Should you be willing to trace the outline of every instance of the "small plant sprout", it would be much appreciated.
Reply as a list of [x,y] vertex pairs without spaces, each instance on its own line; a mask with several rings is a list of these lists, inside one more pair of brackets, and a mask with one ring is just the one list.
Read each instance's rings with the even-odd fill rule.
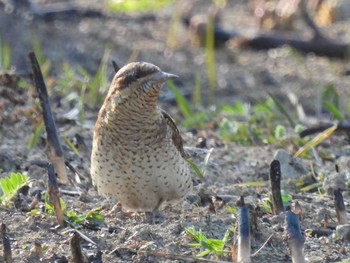
[[9,205],[11,201],[17,194],[20,189],[24,186],[28,185],[29,181],[26,175],[19,173],[12,173],[11,175],[3,178],[0,178],[0,205],[5,206],[9,206]]
[[0,38],[0,71],[7,71],[11,69],[11,51],[10,46],[2,41],[1,36]]
[[174,0],[160,0],[156,1],[150,0],[141,0],[143,1],[137,0],[109,0],[107,4],[108,9],[113,12],[121,12],[125,13],[140,12],[144,12],[161,9],[174,2],[172,1]]
[[189,245],[195,247],[200,247],[204,248],[204,251],[196,255],[197,258],[203,257],[211,253],[218,255],[228,254],[231,252],[227,250],[224,250],[224,247],[228,240],[230,235],[231,230],[229,228],[226,232],[223,239],[222,240],[216,239],[210,239],[205,236],[200,229],[198,232],[193,226],[189,228],[185,228],[185,232],[194,239],[197,243],[193,243]]

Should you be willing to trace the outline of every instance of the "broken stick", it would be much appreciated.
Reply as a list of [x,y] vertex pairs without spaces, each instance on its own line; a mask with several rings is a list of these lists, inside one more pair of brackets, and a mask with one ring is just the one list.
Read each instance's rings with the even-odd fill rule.
[[62,147],[60,143],[54,119],[53,118],[51,110],[51,104],[41,70],[37,59],[34,52],[29,52],[28,56],[30,60],[33,72],[33,79],[35,86],[37,90],[43,113],[43,117],[45,125],[47,136],[47,140],[49,145],[50,151],[49,158],[53,163],[59,179],[61,183],[67,183],[68,179],[65,165]]

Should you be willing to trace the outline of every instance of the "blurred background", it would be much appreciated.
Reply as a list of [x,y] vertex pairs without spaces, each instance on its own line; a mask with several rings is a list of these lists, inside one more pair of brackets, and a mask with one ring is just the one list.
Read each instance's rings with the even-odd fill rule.
[[[338,0],[239,0],[235,1],[223,0],[171,1],[131,0],[127,1],[117,0],[94,1],[82,0],[59,1],[53,0],[1,0],[0,5],[0,37],[1,69],[23,78],[20,83],[25,89],[30,71],[27,53],[34,50],[39,59],[50,93],[57,102],[63,100],[70,109],[64,108],[63,113],[73,109],[76,116],[81,116],[91,108],[94,119],[115,74],[111,62],[115,61],[120,67],[132,61],[146,61],[157,65],[163,70],[179,75],[180,79],[163,91],[161,103],[182,123],[186,130],[207,128],[224,127],[222,115],[236,115],[249,119],[257,110],[251,106],[260,104],[260,115],[266,117],[266,108],[272,109],[271,100],[277,99],[286,107],[284,111],[294,115],[297,123],[308,124],[307,114],[318,119],[334,118],[335,112],[324,106],[326,102],[339,112],[348,113],[350,108],[348,81],[350,77],[350,68],[347,59],[347,44],[350,34],[349,24],[350,2]],[[294,49],[287,45],[291,41],[297,41]],[[262,118],[267,122],[271,120]]]

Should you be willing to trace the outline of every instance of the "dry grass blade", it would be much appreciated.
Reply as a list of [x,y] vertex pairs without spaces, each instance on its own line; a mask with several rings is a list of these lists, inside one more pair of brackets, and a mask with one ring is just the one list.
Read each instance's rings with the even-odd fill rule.
[[268,243],[272,238],[274,235],[274,233],[272,233],[267,239],[261,247],[255,252],[251,255],[251,257],[255,257]]
[[330,136],[332,135],[339,125],[335,124],[334,125],[327,129],[323,132],[318,135],[313,139],[298,150],[294,155],[294,157],[297,157],[305,153],[306,153],[316,146],[321,143]]
[[202,171],[202,176],[205,177],[207,169],[206,169],[208,165],[210,157],[214,149],[215,148],[210,148],[206,156],[205,157],[203,166]]

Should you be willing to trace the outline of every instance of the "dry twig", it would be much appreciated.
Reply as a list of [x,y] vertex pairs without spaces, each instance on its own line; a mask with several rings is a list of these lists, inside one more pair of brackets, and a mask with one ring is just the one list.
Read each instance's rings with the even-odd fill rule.
[[34,52],[30,52],[28,56],[30,60],[33,72],[33,80],[38,93],[43,113],[43,117],[46,129],[47,136],[47,140],[49,145],[50,151],[49,158],[54,165],[58,175],[59,180],[63,183],[67,183],[68,181],[64,159],[63,151],[59,139],[54,119],[51,110],[51,105],[50,101],[46,87],[39,64]]
[[50,199],[53,204],[55,212],[56,217],[58,222],[61,227],[65,227],[65,224],[64,217],[60,202],[58,185],[57,184],[55,172],[53,165],[50,163],[48,166],[48,181],[49,189],[48,191]]

